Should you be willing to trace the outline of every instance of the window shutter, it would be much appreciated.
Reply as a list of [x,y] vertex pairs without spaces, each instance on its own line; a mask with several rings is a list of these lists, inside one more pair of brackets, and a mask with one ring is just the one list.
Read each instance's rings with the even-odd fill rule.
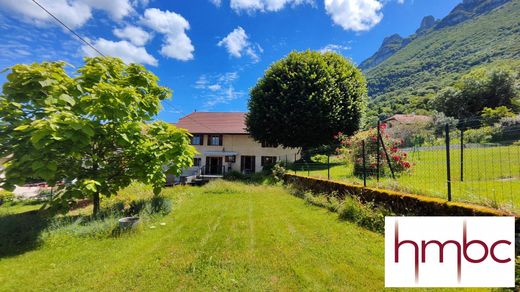
[[220,135],[219,138],[219,146],[222,146],[223,144],[223,135]]

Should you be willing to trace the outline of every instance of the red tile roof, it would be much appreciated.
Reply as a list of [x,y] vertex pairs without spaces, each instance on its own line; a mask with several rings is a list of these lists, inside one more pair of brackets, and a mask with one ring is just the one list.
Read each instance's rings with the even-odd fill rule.
[[392,121],[396,121],[402,123],[415,123],[420,122],[424,123],[432,121],[432,117],[423,115],[417,115],[411,114],[407,115],[403,114],[396,114],[392,116],[383,121],[385,122]]
[[175,126],[186,129],[193,134],[247,134],[245,123],[245,112],[194,112],[179,119]]

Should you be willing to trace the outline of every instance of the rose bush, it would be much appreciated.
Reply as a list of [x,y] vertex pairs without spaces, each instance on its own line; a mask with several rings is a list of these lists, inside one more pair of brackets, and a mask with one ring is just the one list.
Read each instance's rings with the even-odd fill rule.
[[[359,132],[350,137],[340,132],[334,137],[339,141],[340,145],[336,150],[347,162],[354,164],[354,175],[363,176],[363,160],[362,141],[365,141],[365,156],[366,160],[365,164],[368,176],[377,174],[377,155],[378,151],[377,146],[377,127],[369,130]],[[391,165],[395,174],[406,172],[412,168],[413,164],[407,160],[408,154],[399,148],[403,143],[402,139],[393,138],[386,134],[386,124],[380,124],[380,131],[384,144],[389,156]],[[380,145],[379,153],[380,157],[379,162],[381,176],[389,170],[388,162],[384,151],[382,145]]]

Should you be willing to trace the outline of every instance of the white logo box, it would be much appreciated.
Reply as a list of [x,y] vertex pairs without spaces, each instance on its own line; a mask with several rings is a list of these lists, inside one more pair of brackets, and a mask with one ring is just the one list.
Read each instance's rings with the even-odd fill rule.
[[[514,217],[385,217],[385,287],[515,287],[515,222]],[[440,262],[440,246],[443,246],[443,263]],[[464,229],[466,229],[466,239],[464,239]],[[396,246],[399,254],[396,259]]]

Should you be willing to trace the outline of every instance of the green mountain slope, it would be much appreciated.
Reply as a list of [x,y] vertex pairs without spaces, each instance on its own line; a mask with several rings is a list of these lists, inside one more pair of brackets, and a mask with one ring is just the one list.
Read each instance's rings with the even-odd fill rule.
[[[434,27],[425,33],[411,36],[411,41],[379,64],[363,70],[367,76],[372,103],[371,110],[376,112],[380,107],[385,113],[410,112],[426,108],[427,100],[441,88],[452,83],[458,77],[474,67],[494,63],[517,63],[520,58],[520,0],[513,0],[504,4],[493,0],[466,0]],[[469,6],[479,9],[476,13],[468,9],[465,14],[461,12],[461,5]],[[466,15],[466,19],[460,19],[462,14]],[[488,6],[488,11],[482,10]]]

